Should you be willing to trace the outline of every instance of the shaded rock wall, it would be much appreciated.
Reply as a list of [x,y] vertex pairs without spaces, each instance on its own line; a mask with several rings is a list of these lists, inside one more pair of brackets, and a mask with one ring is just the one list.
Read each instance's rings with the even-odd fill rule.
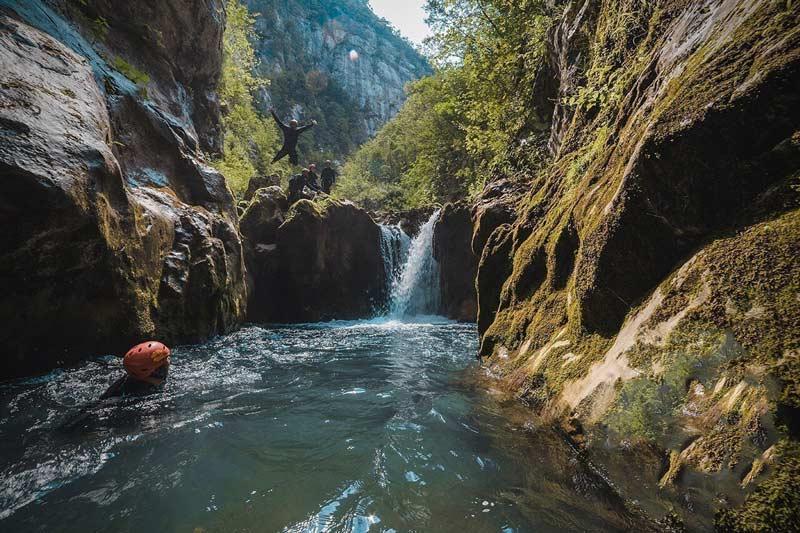
[[285,197],[278,187],[259,190],[243,216],[241,226],[247,249],[248,269],[252,277],[253,294],[250,303],[249,318],[254,321],[285,323],[310,322],[338,319],[354,319],[374,316],[385,302],[387,286],[382,254],[380,229],[367,213],[350,202],[339,202],[328,198],[316,201],[301,200],[286,211]]
[[471,209],[465,204],[448,204],[443,207],[434,228],[433,241],[433,254],[440,267],[441,307],[440,313],[449,318],[460,321],[475,322],[477,314],[477,300],[475,286],[478,259],[473,252],[471,245],[473,223]]
[[[727,0],[720,2],[656,2],[650,3],[572,2],[551,34],[549,68],[560,87],[551,132],[552,165],[532,182],[510,219],[499,217],[496,224],[476,223],[473,245],[480,249],[481,261],[477,277],[482,355],[508,388],[539,411],[557,418],[571,417],[589,443],[656,443],[670,460],[660,484],[668,490],[688,490],[687,468],[721,482],[729,471],[749,481],[723,490],[735,502],[772,472],[765,462],[792,464],[795,437],[798,330],[797,272],[800,237],[796,227],[800,146],[800,7],[797,3]],[[785,453],[779,461],[770,450],[773,444]],[[784,509],[768,516],[796,516]],[[584,103],[567,105],[569,95]],[[796,503],[800,495],[786,489]],[[781,529],[791,521],[768,526]]]
[[[2,338],[10,362],[0,377],[25,374],[96,354],[121,353],[134,342],[156,336],[171,344],[199,340],[235,327],[244,314],[246,302],[243,256],[232,197],[222,176],[205,162],[200,148],[212,150],[219,145],[218,118],[213,92],[219,77],[224,11],[219,3],[137,3],[136,9],[97,0],[79,4],[35,1],[20,3],[2,0],[0,20],[0,132],[0,289],[3,293],[0,315],[4,323]],[[108,25],[101,32],[91,25],[101,19]]]

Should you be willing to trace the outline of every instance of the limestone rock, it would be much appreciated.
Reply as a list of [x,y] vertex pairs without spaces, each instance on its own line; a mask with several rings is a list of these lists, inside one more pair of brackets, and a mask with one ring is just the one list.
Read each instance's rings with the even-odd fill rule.
[[242,236],[246,239],[249,246],[254,247],[260,244],[276,244],[278,228],[283,224],[288,208],[288,201],[281,187],[274,186],[260,189],[256,192],[240,221],[240,229]]
[[[386,280],[382,262],[380,229],[365,211],[348,202],[335,201],[328,198],[320,201],[301,200],[293,205],[275,234],[274,244],[263,237],[257,245],[253,240],[249,269],[253,276],[254,295],[250,304],[250,320],[287,323],[337,319],[353,319],[373,316],[386,297]],[[274,217],[258,217],[261,222],[252,230],[249,222],[242,227],[246,237],[258,234],[269,235],[272,229],[257,229],[261,226],[272,227],[270,221],[280,216],[276,209]],[[256,199],[244,218],[256,207]]]
[[398,225],[409,237],[413,238],[418,234],[421,227],[430,219],[436,209],[432,207],[423,207],[421,208],[412,209],[401,211],[396,211],[375,215],[375,218],[385,225]]
[[269,187],[281,187],[280,178],[276,173],[276,175],[266,176],[255,176],[251,178],[244,196],[244,200],[251,201],[258,190]]

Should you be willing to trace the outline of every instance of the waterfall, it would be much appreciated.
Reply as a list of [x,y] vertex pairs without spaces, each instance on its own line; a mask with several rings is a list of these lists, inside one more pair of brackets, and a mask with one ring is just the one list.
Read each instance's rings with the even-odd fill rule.
[[393,287],[399,278],[408,255],[409,250],[411,243],[411,238],[397,225],[390,226],[384,225],[380,225],[381,233],[381,246],[386,282],[386,293],[387,297],[391,296]]
[[389,305],[390,316],[399,318],[404,316],[431,315],[438,313],[440,308],[440,289],[439,266],[433,255],[433,230],[439,214],[437,210],[421,228],[418,235],[411,241],[405,262],[397,275],[393,279]]

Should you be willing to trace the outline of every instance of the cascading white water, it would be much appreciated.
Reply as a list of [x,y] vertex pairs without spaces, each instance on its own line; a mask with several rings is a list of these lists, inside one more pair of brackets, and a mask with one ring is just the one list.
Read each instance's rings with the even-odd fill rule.
[[386,282],[386,294],[388,299],[391,296],[392,290],[402,271],[403,266],[406,261],[411,243],[411,238],[397,225],[391,226],[381,225],[380,228],[382,233],[381,238],[382,253]]
[[418,234],[411,243],[408,251],[407,258],[398,277],[396,277],[390,294],[389,316],[400,318],[404,316],[431,315],[439,313],[440,303],[440,282],[438,262],[433,258],[433,230],[439,215],[437,210],[421,228]]

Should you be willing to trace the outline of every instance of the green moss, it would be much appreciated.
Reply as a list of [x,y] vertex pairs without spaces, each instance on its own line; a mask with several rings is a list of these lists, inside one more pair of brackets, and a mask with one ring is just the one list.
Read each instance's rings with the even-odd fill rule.
[[341,206],[341,202],[328,196],[315,200],[308,200],[304,199],[294,203],[290,208],[286,218],[287,222],[298,216],[303,215],[311,216],[318,219],[324,218],[332,207]]
[[[800,7],[797,3],[770,2],[762,4],[732,35],[724,37],[725,46],[719,47],[715,38],[708,39],[706,45],[692,55],[683,74],[670,82],[667,97],[661,100],[654,114],[660,121],[659,129],[664,136],[683,129],[687,123],[687,117],[701,117],[709,110],[709,103],[715,103],[719,106],[732,105],[734,98],[729,98],[730,92],[739,85],[729,82],[757,72],[777,72],[796,61],[800,52],[792,43],[796,43],[800,32]],[[749,72],[741,72],[744,66],[749,66]]]
[[750,494],[743,505],[734,509],[723,509],[716,515],[715,526],[719,531],[746,532],[795,531],[800,521],[800,445],[795,441],[784,440],[777,447],[778,458],[771,469],[771,475]]
[[[640,343],[629,353],[630,364],[643,372],[643,376],[626,382],[622,387],[614,406],[604,420],[611,430],[628,438],[650,439],[663,442],[679,415],[679,409],[687,395],[687,384],[696,380],[708,388],[713,387],[718,371],[722,364],[739,355],[739,351],[726,349],[726,335],[711,324],[686,320],[669,336],[667,344],[663,347]],[[653,375],[653,363],[659,363],[664,369],[663,373]]]
[[150,78],[145,72],[141,71],[122,58],[117,56],[112,59],[111,64],[113,68],[121,73],[126,77],[137,85],[144,95],[146,95],[146,86],[150,83]]

